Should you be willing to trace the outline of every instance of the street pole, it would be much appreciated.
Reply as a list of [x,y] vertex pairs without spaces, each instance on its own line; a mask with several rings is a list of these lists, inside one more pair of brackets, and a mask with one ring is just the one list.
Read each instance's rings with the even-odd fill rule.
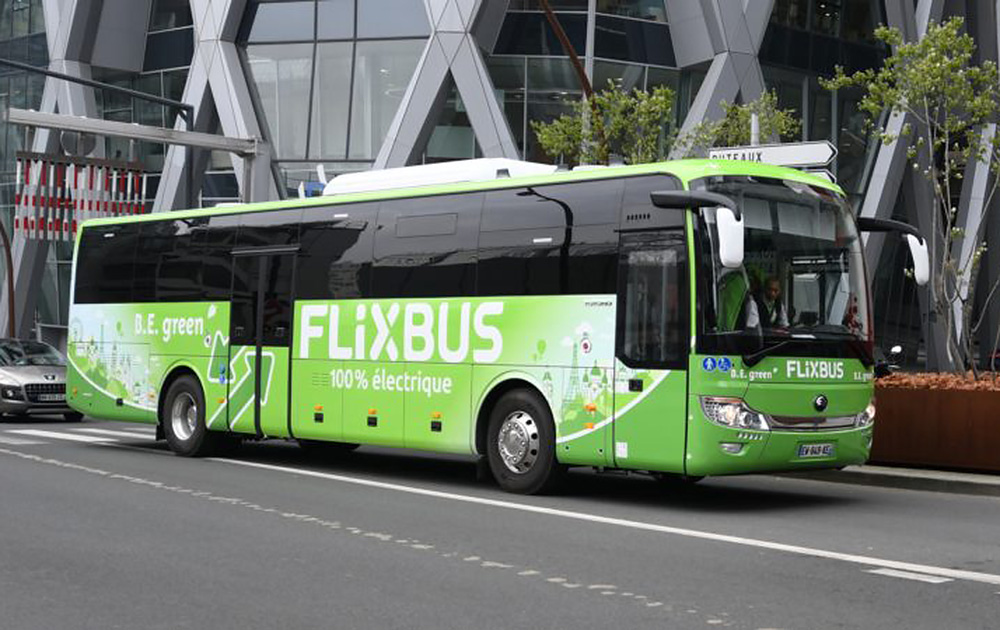
[[6,266],[8,301],[8,335],[11,339],[16,337],[14,291],[14,272],[11,245],[5,226],[0,221],[0,238],[3,244]]

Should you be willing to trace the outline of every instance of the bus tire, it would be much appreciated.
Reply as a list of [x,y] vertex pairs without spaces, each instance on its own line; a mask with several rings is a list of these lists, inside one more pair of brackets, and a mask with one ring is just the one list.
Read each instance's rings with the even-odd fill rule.
[[224,436],[218,433],[208,431],[205,424],[205,400],[201,386],[193,376],[185,375],[174,380],[168,388],[163,408],[162,426],[167,443],[176,455],[188,457],[198,457],[212,454],[218,449]]
[[556,460],[554,423],[547,404],[537,393],[527,389],[515,389],[503,395],[496,403],[491,411],[487,433],[487,457],[492,475],[504,491],[521,494],[537,494],[551,491],[562,478],[565,469]]

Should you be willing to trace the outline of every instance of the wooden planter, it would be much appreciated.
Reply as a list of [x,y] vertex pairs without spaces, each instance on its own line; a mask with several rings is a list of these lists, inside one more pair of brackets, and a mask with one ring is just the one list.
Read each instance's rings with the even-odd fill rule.
[[876,386],[877,409],[873,445],[870,461],[874,464],[888,464],[1000,472],[1000,391],[969,391],[930,389],[880,388]]

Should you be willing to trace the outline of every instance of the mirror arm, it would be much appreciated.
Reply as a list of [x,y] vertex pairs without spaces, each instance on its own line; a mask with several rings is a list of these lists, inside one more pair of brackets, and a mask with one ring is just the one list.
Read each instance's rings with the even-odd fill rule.
[[736,220],[741,220],[742,216],[739,207],[730,197],[717,193],[706,191],[671,190],[667,191],[656,191],[649,193],[653,205],[660,208],[692,210],[703,207],[727,207],[734,213]]
[[922,244],[926,242],[919,230],[915,227],[904,222],[888,219],[881,219],[869,217],[858,217],[857,222],[858,230],[866,232],[900,232],[904,234],[910,234],[918,238]]

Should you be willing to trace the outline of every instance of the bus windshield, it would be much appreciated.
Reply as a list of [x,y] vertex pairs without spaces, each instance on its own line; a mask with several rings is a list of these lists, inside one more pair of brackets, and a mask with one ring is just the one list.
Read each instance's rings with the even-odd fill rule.
[[845,199],[828,190],[786,180],[739,177],[701,179],[702,188],[734,198],[742,211],[745,233],[743,266],[734,269],[723,267],[718,256],[714,208],[702,209],[699,222],[700,267],[699,272],[700,350],[705,353],[741,353],[751,364],[770,353],[786,356],[808,356],[857,357],[867,364],[871,362],[871,331],[862,246],[851,211]]

